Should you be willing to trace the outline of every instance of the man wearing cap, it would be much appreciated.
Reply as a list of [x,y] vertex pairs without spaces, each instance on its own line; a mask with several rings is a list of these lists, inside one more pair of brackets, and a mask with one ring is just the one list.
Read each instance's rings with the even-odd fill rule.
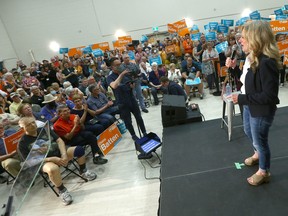
[[17,115],[17,110],[20,105],[22,102],[22,101],[19,94],[15,92],[14,92],[10,94],[10,98],[11,98],[13,102],[10,104],[9,109],[10,114],[14,114]]
[[48,94],[44,96],[44,102],[43,100],[42,104],[45,104],[44,107],[41,108],[41,116],[42,114],[45,118],[47,120],[52,123],[55,123],[58,118],[56,110],[57,106],[57,105],[55,101],[57,98],[57,96],[53,96],[52,94]]
[[159,104],[159,101],[157,95],[157,91],[162,91],[163,93],[167,93],[167,89],[163,87],[162,86],[160,82],[160,78],[163,76],[165,76],[165,73],[162,71],[158,69],[158,66],[156,62],[153,62],[152,65],[152,70],[149,74],[149,83],[151,86],[151,93],[153,97],[154,101],[154,104],[157,105]]

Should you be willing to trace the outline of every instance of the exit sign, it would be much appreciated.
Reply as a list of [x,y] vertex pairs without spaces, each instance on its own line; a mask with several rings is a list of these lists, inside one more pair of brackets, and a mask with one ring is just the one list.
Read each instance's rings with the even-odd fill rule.
[[154,32],[158,32],[159,31],[159,27],[158,26],[156,27],[152,27],[152,31]]

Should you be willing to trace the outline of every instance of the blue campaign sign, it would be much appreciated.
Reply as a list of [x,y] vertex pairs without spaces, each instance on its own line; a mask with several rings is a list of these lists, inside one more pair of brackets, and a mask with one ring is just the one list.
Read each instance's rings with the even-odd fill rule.
[[261,18],[261,17],[260,13],[253,13],[252,15],[252,12],[249,16],[251,20],[260,20]]
[[229,29],[229,27],[225,25],[218,25],[217,32],[227,34]]
[[60,54],[63,54],[68,53],[69,49],[70,48],[60,48],[59,51]]
[[261,17],[261,20],[266,21],[271,21],[271,18],[269,18]]
[[92,53],[92,48],[89,46],[86,47],[82,49],[83,53],[84,54],[88,54]]
[[237,20],[235,24],[235,26],[239,26],[240,24],[240,20]]
[[223,42],[215,46],[215,48],[218,53],[219,54],[225,51],[228,46],[228,42],[226,41],[224,42]]
[[201,33],[195,33],[197,34],[192,34],[191,37],[192,41],[197,41],[198,40],[199,42],[201,35]]
[[95,57],[99,57],[104,55],[102,50],[100,49],[95,49],[97,50],[93,50],[92,53],[94,56]]
[[205,31],[209,31],[210,29],[209,24],[205,25],[204,24],[204,29]]
[[205,34],[205,37],[207,41],[211,41],[216,40],[216,32],[209,32]]
[[146,35],[142,35],[141,39],[140,40],[142,43],[148,41],[148,37]]
[[288,5],[284,5],[282,8],[283,11],[288,10]]
[[216,31],[218,26],[218,22],[209,22],[209,26],[210,30],[215,30]]
[[152,63],[156,62],[158,66],[159,65],[162,65],[162,60],[159,54],[157,57],[153,57],[149,58],[149,62],[151,66],[152,64]]
[[199,29],[198,25],[194,24],[190,30],[191,31],[199,31]]
[[221,19],[221,24],[227,26],[234,26],[234,20]]
[[274,11],[275,16],[276,15],[283,15],[284,14],[282,9],[281,8]]
[[241,25],[245,24],[248,19],[249,21],[249,17],[242,17],[239,21],[239,25]]
[[288,17],[287,15],[276,15],[276,20],[286,20]]
[[130,60],[135,60],[135,53],[134,52],[130,50],[128,53]]

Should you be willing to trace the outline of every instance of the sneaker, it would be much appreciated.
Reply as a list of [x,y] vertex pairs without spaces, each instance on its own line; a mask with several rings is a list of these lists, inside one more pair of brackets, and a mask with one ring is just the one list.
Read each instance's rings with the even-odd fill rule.
[[72,197],[66,188],[64,190],[60,191],[59,192],[59,196],[62,200],[63,203],[66,207],[66,205],[70,205],[73,201]]
[[280,88],[284,87],[284,83],[281,83],[280,86]]
[[203,97],[203,94],[200,94],[200,98],[202,101]]
[[141,110],[145,113],[148,113],[149,111],[145,108]]
[[81,174],[81,176],[89,181],[91,181],[97,178],[97,177],[96,173],[93,172],[89,170],[87,170],[87,171]]
[[105,164],[109,161],[108,160],[101,157],[102,156],[98,156],[94,158],[93,159],[93,163],[96,164],[103,165],[101,164]]
[[144,153],[142,153],[138,155],[138,158],[139,160],[144,159],[149,159],[153,157],[154,156],[150,153],[148,154]]

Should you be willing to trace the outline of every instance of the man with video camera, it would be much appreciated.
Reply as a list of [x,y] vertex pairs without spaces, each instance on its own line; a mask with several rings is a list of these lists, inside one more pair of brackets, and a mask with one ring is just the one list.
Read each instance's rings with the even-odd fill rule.
[[107,81],[108,85],[112,88],[120,111],[120,115],[124,122],[134,141],[138,139],[136,135],[132,124],[131,113],[133,113],[137,123],[142,131],[143,135],[147,135],[146,130],[137,101],[133,93],[133,88],[135,87],[135,83],[129,74],[130,70],[122,70],[121,61],[117,58],[113,57],[111,60],[111,65],[112,73],[107,77]]
[[130,62],[130,58],[128,54],[124,54],[123,57],[123,64],[122,62],[123,69],[127,70],[130,72],[126,75],[128,76],[133,80],[135,84],[135,89],[134,87],[133,91],[139,101],[140,106],[142,111],[146,113],[148,113],[148,111],[145,106],[144,99],[142,92],[141,85],[141,72],[139,66],[134,63]]

